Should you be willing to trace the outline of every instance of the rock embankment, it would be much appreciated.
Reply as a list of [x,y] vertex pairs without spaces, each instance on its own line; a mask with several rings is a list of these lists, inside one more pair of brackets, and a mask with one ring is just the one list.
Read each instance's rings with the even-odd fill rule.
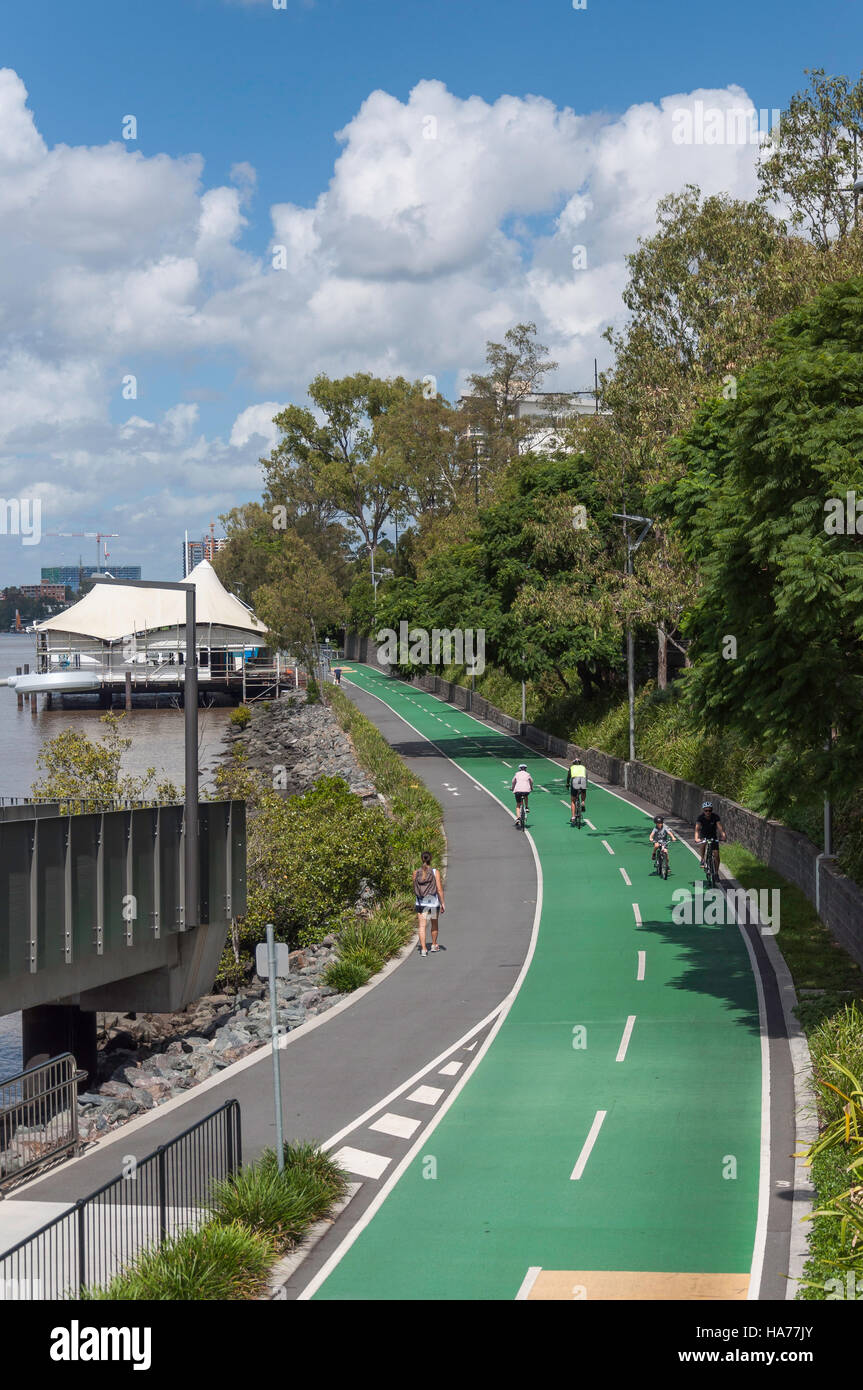
[[[202,1082],[265,1044],[271,1036],[267,985],[254,976],[237,990],[203,996],[179,1014],[161,1015],[102,1014],[97,1083],[79,1097],[79,1127],[83,1140],[93,1139]],[[358,763],[351,743],[325,703],[306,704],[304,691],[281,697],[266,709],[253,707],[253,719],[244,729],[228,726],[226,757],[233,757],[233,745],[243,745],[247,764],[272,779],[274,787],[291,796],[308,790],[323,776],[340,776],[366,805],[378,804],[378,793]],[[278,1016],[280,1028],[286,1032],[331,1007],[342,997],[322,981],[327,966],[336,958],[335,937],[327,936],[320,945],[291,953],[291,977],[278,983]]]
[[[197,999],[184,1014],[137,1016],[103,1014],[106,1038],[99,1055],[99,1080],[92,1090],[79,1095],[79,1130],[83,1140],[92,1140],[132,1118],[188,1090],[269,1042],[271,1035],[269,993],[266,983],[255,977],[234,995],[214,994]],[[286,1032],[330,1008],[343,997],[323,982],[322,975],[335,956],[335,938],[328,935],[320,945],[290,953],[291,976],[277,982],[277,1014],[280,1031]]]
[[264,775],[275,787],[290,795],[305,792],[323,776],[340,776],[347,782],[352,792],[370,804],[378,801],[378,795],[366,771],[359,766],[351,742],[326,705],[322,703],[306,704],[304,691],[272,703],[267,710],[254,711],[252,721],[243,730],[229,725],[226,742],[243,745],[247,764]]

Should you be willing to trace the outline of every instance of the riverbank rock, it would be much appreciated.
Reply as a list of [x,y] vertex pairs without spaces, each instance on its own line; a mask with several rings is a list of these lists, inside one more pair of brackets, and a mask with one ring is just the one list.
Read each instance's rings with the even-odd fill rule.
[[[138,1115],[184,1092],[270,1043],[271,1031],[268,985],[253,975],[233,989],[201,996],[180,1013],[163,1015],[110,1013],[101,1015],[97,1080],[91,1091],[78,1096],[79,1131],[83,1140],[95,1139]],[[247,764],[262,771],[287,796],[309,790],[323,776],[341,776],[366,805],[379,805],[381,799],[357,760],[351,743],[325,703],[306,704],[304,691],[283,696],[268,706],[252,705],[252,720],[243,730],[230,724],[225,734],[226,758],[236,744],[244,746]],[[334,1006],[343,997],[323,982],[324,971],[337,958],[336,937],[329,933],[321,943],[290,952],[290,976],[277,984],[277,1019],[280,1032],[289,1031]],[[366,884],[357,906],[360,911],[369,906],[372,895]]]

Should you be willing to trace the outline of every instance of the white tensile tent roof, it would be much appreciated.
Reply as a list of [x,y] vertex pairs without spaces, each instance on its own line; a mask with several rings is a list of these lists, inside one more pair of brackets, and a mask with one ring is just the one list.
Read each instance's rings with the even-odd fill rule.
[[[118,582],[96,584],[84,598],[70,608],[36,625],[37,632],[58,632],[79,634],[107,642],[116,641],[134,634],[185,625],[186,595],[178,590],[138,589]],[[235,597],[224,588],[210,563],[204,559],[186,576],[196,589],[196,626],[210,624],[236,629],[262,638],[269,630]]]

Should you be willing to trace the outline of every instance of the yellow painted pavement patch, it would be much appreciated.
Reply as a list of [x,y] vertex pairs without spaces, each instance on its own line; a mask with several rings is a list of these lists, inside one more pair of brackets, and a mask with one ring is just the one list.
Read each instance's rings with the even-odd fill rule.
[[635,1300],[745,1300],[748,1294],[749,1274],[610,1271],[543,1271],[538,1274],[528,1296],[528,1301],[569,1301],[584,1299],[596,1301]]

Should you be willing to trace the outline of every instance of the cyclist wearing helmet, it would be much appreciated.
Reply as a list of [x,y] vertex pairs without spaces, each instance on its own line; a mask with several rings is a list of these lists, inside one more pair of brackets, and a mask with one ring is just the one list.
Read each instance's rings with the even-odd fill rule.
[[579,805],[581,813],[584,814],[586,806],[587,771],[584,765],[577,763],[572,763],[568,770],[566,782],[567,788],[570,792],[571,808],[571,826],[575,823],[576,812]]
[[708,800],[702,804],[702,811],[695,824],[695,843],[702,846],[701,853],[701,866],[704,867],[706,852],[707,841],[714,841],[714,864],[716,873],[718,877],[720,856],[718,842],[720,838],[725,841],[727,837],[718,815],[714,812],[712,802]]
[[523,799],[526,813],[528,808],[528,797],[533,788],[533,780],[528,771],[526,763],[521,763],[512,781],[511,789],[515,795],[516,810],[515,825],[518,826],[519,820],[518,813]]
[[677,837],[665,826],[663,817],[661,815],[654,817],[654,827],[650,834],[650,841],[653,845],[652,856],[654,862],[656,859],[658,850],[660,845],[664,847],[667,855],[668,849],[668,840],[676,841]]

